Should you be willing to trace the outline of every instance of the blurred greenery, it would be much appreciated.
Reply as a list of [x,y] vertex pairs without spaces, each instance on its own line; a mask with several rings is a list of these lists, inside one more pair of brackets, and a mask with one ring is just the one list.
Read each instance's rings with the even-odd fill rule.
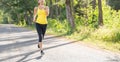
[[109,5],[114,9],[118,11],[120,8],[120,2],[119,4],[120,0],[107,0]]

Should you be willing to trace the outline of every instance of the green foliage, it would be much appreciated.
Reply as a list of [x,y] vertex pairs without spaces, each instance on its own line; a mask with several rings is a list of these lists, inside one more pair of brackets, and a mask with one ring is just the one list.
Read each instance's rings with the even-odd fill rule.
[[102,27],[100,28],[91,34],[91,37],[95,39],[106,41],[111,42],[109,41],[114,42],[119,42],[120,40],[120,29],[117,29],[113,28],[115,29],[104,28],[106,27]]
[[118,11],[112,10],[111,11],[111,7],[110,7],[105,4],[103,4],[103,11],[104,23],[104,27],[102,27],[98,29],[95,30],[97,31],[94,31],[91,35],[92,38],[97,39],[104,41],[106,41],[111,42],[109,41],[114,42],[119,42],[120,40],[120,27],[119,29],[120,25],[120,11],[116,12]]
[[20,22],[16,25],[23,26],[27,26],[27,24],[25,20],[23,21],[18,21]]
[[107,0],[109,5],[113,8],[113,9],[118,10],[120,9],[120,0]]
[[[74,6],[75,14],[74,13],[75,17],[75,22],[76,26],[75,31],[76,32],[70,33],[69,29],[70,31],[70,28],[67,21],[66,20],[62,21],[61,21],[54,19],[50,19],[48,24],[48,28],[49,28],[48,30],[50,31],[49,29],[51,29],[52,32],[53,30],[53,33],[57,33],[61,34],[66,33],[66,37],[78,40],[80,40],[85,41],[83,40],[89,41],[90,39],[91,43],[99,44],[99,46],[103,47],[103,48],[115,50],[115,49],[118,50],[120,49],[119,44],[120,46],[120,11],[116,11],[112,9],[111,8],[111,7],[106,4],[105,0],[102,1],[103,10],[103,14],[104,26],[100,27],[98,27],[98,7],[96,6],[95,10],[93,10],[91,5],[89,3],[87,7],[84,7],[84,4],[78,3],[77,0],[74,1],[76,1]],[[81,7],[78,6],[81,5]],[[71,34],[68,34],[69,33]]]
[[[7,17],[11,19],[14,23],[19,23],[19,21],[26,20],[24,21],[28,22],[29,25],[32,19],[30,18],[32,18],[33,10],[37,3],[37,1],[35,0],[29,1],[31,0],[0,0],[0,10],[2,10],[4,14],[8,14],[8,16]],[[24,17],[24,18],[23,19],[23,17]],[[10,23],[11,23],[11,22],[10,21]]]
[[77,40],[81,40],[79,41],[89,38],[91,33],[94,29],[93,29],[89,27],[82,26],[78,25],[80,26],[77,26],[76,31],[72,34],[69,36],[68,37],[68,38],[72,38]]
[[1,23],[8,24],[8,18],[6,17],[3,18],[4,21]]
[[59,5],[63,6],[65,4],[65,0],[60,0],[60,1],[53,4],[54,5]]
[[65,32],[69,31],[70,26],[69,28],[68,23],[66,20],[62,21],[61,21],[54,19],[49,19],[48,22],[49,22],[48,25],[48,29],[52,29],[54,32],[61,33],[67,33]]

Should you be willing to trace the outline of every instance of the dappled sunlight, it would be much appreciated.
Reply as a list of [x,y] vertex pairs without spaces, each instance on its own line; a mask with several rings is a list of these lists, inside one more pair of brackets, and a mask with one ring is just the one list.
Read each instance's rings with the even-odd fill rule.
[[[18,62],[25,61],[33,60],[33,59],[38,59],[38,61],[41,57],[39,55],[39,50],[37,48],[37,44],[38,40],[37,33],[32,31],[26,30],[28,29],[23,30],[22,31],[20,27],[20,30],[19,27],[13,28],[13,26],[10,26],[8,27],[12,29],[8,29],[7,32],[0,31],[0,33],[2,33],[0,36],[1,36],[0,39],[0,52],[3,54],[0,54],[1,56],[0,61],[10,61],[14,60]],[[75,42],[62,42],[60,41],[65,41],[67,40],[63,39],[58,38],[61,36],[58,36],[46,35],[44,41],[43,39],[44,46],[44,50],[48,50],[49,49],[58,47],[73,43]],[[9,26],[3,25],[4,29],[5,28]],[[19,28],[19,32],[15,30],[17,28],[18,30]],[[33,55],[37,55],[34,57],[30,57]],[[12,33],[10,32],[13,31]],[[9,54],[8,52],[9,50]],[[34,58],[32,59],[30,58]],[[8,33],[10,34],[7,34]],[[33,49],[30,49],[31,48]]]

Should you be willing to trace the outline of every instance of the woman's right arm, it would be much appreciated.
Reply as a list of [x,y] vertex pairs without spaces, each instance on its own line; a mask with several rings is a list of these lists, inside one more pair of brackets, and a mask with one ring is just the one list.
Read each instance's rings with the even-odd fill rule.
[[35,7],[34,10],[33,18],[33,22],[37,21],[36,20],[37,12],[37,7]]

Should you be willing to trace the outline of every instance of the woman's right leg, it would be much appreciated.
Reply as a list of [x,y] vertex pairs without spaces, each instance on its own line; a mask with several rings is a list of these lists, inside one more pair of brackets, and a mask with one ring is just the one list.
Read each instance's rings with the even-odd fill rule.
[[41,27],[42,27],[40,24],[36,23],[36,29],[39,37],[39,41],[38,46],[40,49],[40,50],[44,50],[42,48],[42,31]]

